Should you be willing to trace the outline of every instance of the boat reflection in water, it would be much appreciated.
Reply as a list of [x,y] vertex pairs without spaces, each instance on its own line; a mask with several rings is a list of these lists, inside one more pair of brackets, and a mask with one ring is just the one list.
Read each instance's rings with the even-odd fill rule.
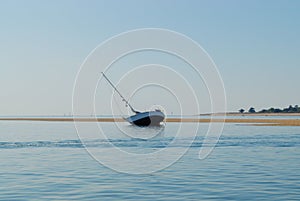
[[126,106],[130,107],[131,111],[136,114],[124,119],[126,120],[126,121],[133,125],[144,127],[149,126],[160,126],[164,120],[165,118],[165,114],[160,109],[156,109],[152,111],[138,112],[140,111],[135,110],[123,96],[114,85],[106,76],[102,71],[103,78],[104,77],[108,82],[115,90],[126,104]]
[[153,140],[154,140],[153,144],[157,140],[164,138],[165,134],[165,128],[164,124],[162,124],[159,126],[137,126],[134,124],[129,124],[127,125],[123,125],[121,128],[122,133],[127,137],[131,138],[129,139],[145,140],[149,142]]

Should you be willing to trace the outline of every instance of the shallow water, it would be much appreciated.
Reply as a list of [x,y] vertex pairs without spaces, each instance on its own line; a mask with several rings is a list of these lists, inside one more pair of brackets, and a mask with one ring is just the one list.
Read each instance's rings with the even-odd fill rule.
[[[177,137],[176,132],[180,124],[176,123],[169,123],[163,128],[135,128],[124,123],[120,124],[123,130],[131,135],[125,135],[112,123],[100,123],[108,139],[93,137],[97,131],[90,129],[91,139],[84,139],[84,144],[80,141],[72,122],[34,122],[0,121],[0,157],[1,161],[0,178],[0,200],[120,200],[124,199],[141,200],[205,200],[209,199],[220,200],[255,200],[300,200],[300,127],[269,127],[243,126],[232,124],[226,124],[222,135],[216,147],[209,157],[203,160],[198,160],[198,154],[201,147],[212,147],[210,143],[203,144],[208,124],[200,124],[196,139],[193,140],[193,132],[185,129],[183,137]],[[134,175],[116,172],[100,164],[89,155],[84,146],[102,151],[112,149],[111,144],[130,153],[144,154],[163,149],[173,149],[175,154],[184,149],[189,148],[188,152],[172,166],[154,173],[142,175]],[[148,139],[145,137],[153,132],[158,134]],[[89,122],[84,124],[89,127]],[[176,143],[171,143],[176,139]]]

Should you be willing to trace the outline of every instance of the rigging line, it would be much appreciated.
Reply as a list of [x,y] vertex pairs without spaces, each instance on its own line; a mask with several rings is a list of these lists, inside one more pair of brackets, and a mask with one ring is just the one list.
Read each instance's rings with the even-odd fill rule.
[[140,113],[134,109],[124,97],[118,90],[114,85],[106,76],[103,72],[101,72],[103,76],[108,82],[115,90],[120,96],[122,98],[122,102],[123,100],[126,104],[126,106],[129,106],[131,110],[135,113]]

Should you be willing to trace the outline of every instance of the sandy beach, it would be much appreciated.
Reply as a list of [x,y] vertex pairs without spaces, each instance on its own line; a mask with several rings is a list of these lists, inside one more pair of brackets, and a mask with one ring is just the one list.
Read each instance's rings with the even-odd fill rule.
[[294,116],[299,116],[300,118],[300,113],[243,113],[231,112],[227,112],[229,113],[224,113],[208,114],[202,114],[199,116],[242,116],[240,117],[246,116],[244,117],[249,116],[271,116],[269,117],[276,116],[289,116],[293,117]]
[[[261,126],[300,126],[300,119],[258,119],[260,118],[254,119],[235,119],[227,118],[224,120],[220,118],[220,119],[215,118],[213,119],[189,118],[168,118],[167,117],[166,122],[173,123],[183,122],[184,123],[212,123],[210,122],[216,123],[226,122],[225,123],[243,124]],[[47,117],[43,118],[41,117],[37,118],[33,118],[29,117],[23,118],[19,117],[21,118],[0,118],[0,121],[45,121],[54,122],[52,121],[59,122],[70,122],[74,121],[79,122],[125,122],[125,120],[121,118],[57,118],[55,117],[51,118]]]

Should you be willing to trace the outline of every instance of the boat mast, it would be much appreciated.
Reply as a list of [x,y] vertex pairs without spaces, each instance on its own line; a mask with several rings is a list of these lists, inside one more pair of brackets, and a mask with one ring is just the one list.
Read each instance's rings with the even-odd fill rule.
[[138,111],[134,110],[134,109],[129,103],[118,90],[114,85],[106,76],[103,72],[101,72],[103,76],[114,89],[120,96],[122,98],[122,102],[123,100],[126,104],[126,106],[129,106],[132,111],[132,112],[136,113],[140,113]]

